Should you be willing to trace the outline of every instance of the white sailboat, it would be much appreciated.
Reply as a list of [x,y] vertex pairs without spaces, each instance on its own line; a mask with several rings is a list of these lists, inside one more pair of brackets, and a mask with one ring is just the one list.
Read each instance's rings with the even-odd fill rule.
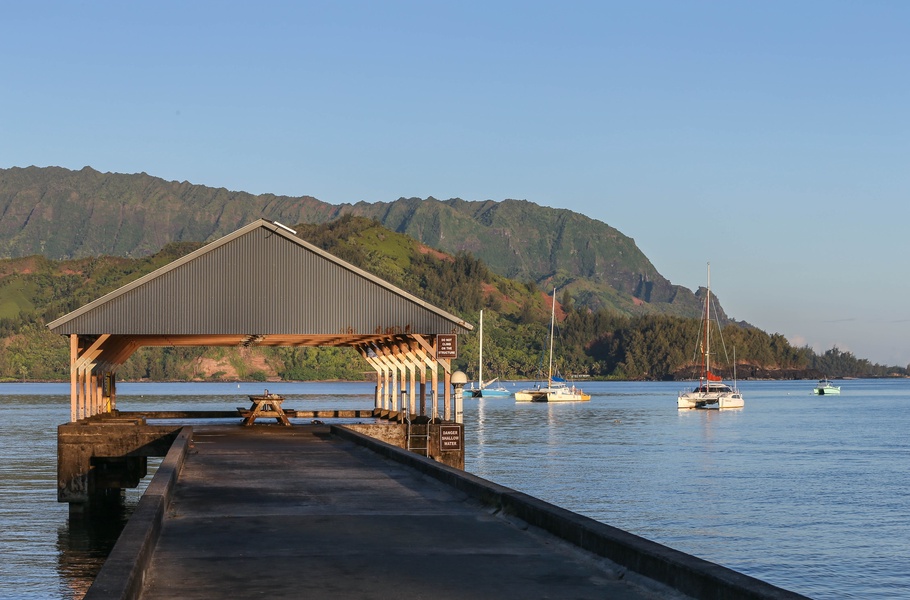
[[481,310],[479,320],[479,354],[478,377],[477,386],[472,382],[470,387],[464,388],[465,397],[473,397],[477,398],[486,397],[507,397],[512,393],[500,384],[500,385],[493,386],[497,382],[498,377],[485,382],[483,379],[483,310]]
[[554,287],[551,314],[551,322],[549,340],[549,361],[547,385],[545,387],[539,384],[533,388],[519,391],[515,393],[516,402],[564,402],[587,401],[592,397],[573,385],[569,385],[561,378],[554,376],[553,371],[553,352],[555,325],[555,298],[556,290]]
[[721,377],[714,374],[711,370],[711,355],[710,334],[711,330],[710,309],[711,300],[710,293],[710,262],[708,266],[707,287],[703,317],[702,369],[698,386],[691,391],[680,393],[678,397],[677,409],[711,409],[744,408],[744,399],[735,384],[735,376],[733,386],[724,383]]

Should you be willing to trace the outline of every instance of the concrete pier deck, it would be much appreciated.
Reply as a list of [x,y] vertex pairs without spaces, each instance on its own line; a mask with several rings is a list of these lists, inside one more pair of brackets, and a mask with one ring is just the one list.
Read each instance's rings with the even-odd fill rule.
[[[183,430],[85,599],[140,598],[144,600],[234,598],[389,598],[410,599],[609,598],[623,600],[665,598],[796,598],[800,596],[659,545],[377,441],[357,442],[357,434],[323,426],[262,426],[209,425]],[[630,569],[602,557],[617,552],[642,567]],[[526,522],[538,514],[546,523],[542,528]],[[544,530],[555,527],[570,533],[555,535]],[[587,543],[596,545],[595,553],[581,548]],[[583,543],[569,543],[574,534]]]

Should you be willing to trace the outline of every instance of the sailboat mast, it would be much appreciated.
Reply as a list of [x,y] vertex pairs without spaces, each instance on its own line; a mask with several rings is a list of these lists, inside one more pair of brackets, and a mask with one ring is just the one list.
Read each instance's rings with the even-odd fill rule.
[[484,382],[482,374],[483,356],[483,311],[481,308],[479,319],[479,357],[478,380],[478,387],[482,389],[484,385]]
[[555,297],[556,289],[554,286],[551,309],[550,345],[549,352],[548,384],[548,386],[552,386],[553,351],[554,334],[555,312]]
[[706,385],[708,385],[707,381],[710,373],[710,306],[711,302],[710,297],[710,262],[707,265],[707,282],[705,328],[705,355],[704,359],[705,367],[705,373]]
[[733,380],[734,388],[735,390],[737,385],[736,370],[736,363],[735,346],[733,346]]

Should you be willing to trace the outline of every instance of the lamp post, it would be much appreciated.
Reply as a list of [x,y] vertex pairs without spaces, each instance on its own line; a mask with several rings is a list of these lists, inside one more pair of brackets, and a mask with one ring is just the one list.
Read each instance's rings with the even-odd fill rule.
[[454,388],[455,422],[460,424],[463,423],[463,390],[464,386],[467,382],[467,377],[465,373],[459,370],[452,373],[451,378],[451,382]]

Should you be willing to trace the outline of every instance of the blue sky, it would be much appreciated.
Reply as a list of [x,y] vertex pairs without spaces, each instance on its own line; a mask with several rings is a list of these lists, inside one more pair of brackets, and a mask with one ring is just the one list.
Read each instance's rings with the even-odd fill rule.
[[479,200],[516,198],[584,213],[631,236],[665,277],[692,290],[705,283],[706,262],[712,265],[712,287],[729,315],[822,351],[835,346],[877,363],[910,364],[910,279],[907,271],[910,175],[910,3],[902,1],[632,2],[389,1],[381,2],[44,2],[5,4],[0,23],[0,167],[57,166],[135,173],[254,193],[311,195],[329,203],[389,201],[411,196]]

